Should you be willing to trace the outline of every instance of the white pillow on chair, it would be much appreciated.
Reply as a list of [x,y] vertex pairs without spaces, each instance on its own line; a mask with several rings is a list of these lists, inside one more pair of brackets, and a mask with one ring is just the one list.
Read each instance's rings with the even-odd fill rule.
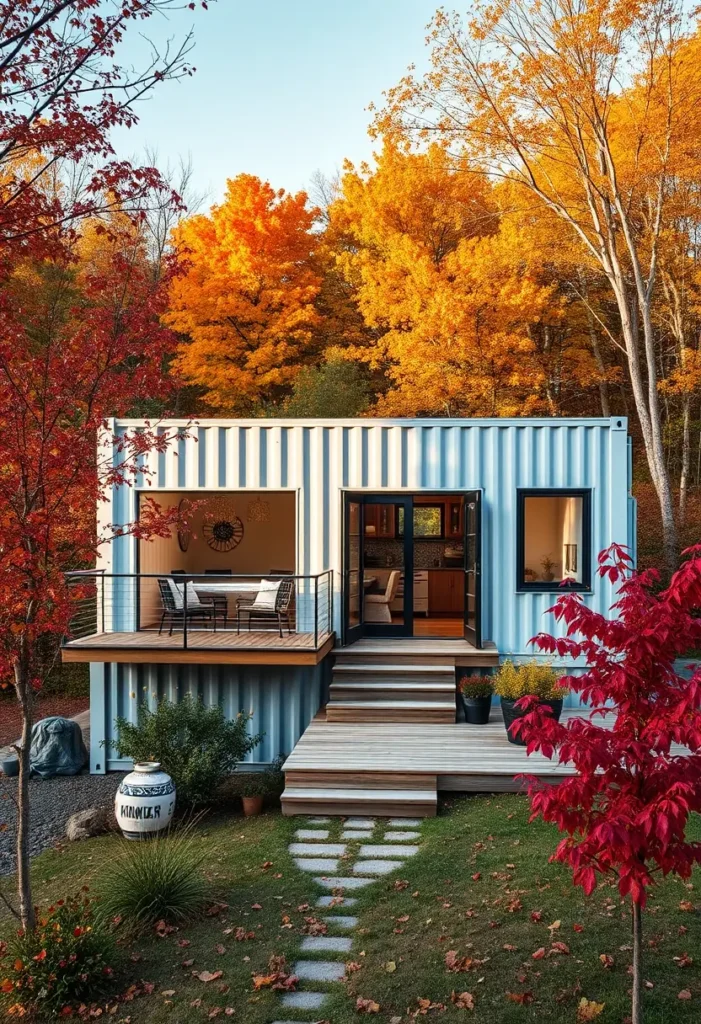
[[258,592],[252,605],[251,609],[255,611],[274,611],[279,588],[282,580],[273,581],[264,579],[260,581]]
[[[177,583],[170,577],[169,582],[170,588],[174,598],[176,610],[180,611],[184,609],[184,592],[183,585]],[[185,585],[187,589],[187,595],[188,609],[203,607],[193,583],[189,581]]]

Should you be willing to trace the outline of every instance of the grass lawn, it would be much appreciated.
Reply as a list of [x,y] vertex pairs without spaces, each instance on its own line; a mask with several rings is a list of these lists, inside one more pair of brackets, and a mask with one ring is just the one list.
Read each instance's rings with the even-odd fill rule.
[[[349,960],[356,966],[345,986],[331,987],[334,994],[320,1016],[334,1024],[357,1022],[356,996],[372,999],[382,1008],[372,1019],[385,1022],[435,1016],[446,1022],[471,1020],[483,1024],[531,1021],[575,1022],[581,997],[606,1004],[597,1022],[622,1024],[628,1012],[629,965],[631,961],[629,916],[611,887],[601,887],[589,900],[572,887],[566,872],[546,861],[556,842],[556,832],[541,824],[527,825],[528,807],[522,796],[459,798],[445,804],[440,817],[423,823],[421,851],[396,872],[361,891],[351,912],[360,918]],[[207,847],[208,870],[229,908],[164,938],[148,937],[130,947],[129,982],[142,980],[154,984],[153,993],[121,1006],[111,1020],[141,1024],[208,1020],[217,1007],[234,1009],[233,1019],[258,1024],[286,1018],[310,1021],[315,1015],[281,1010],[278,993],[252,990],[251,973],[264,973],[271,954],[284,954],[291,965],[297,959],[305,917],[326,913],[313,907],[320,892],[310,877],[296,869],[286,848],[301,821],[270,812],[256,819],[210,815],[201,827],[201,840]],[[646,1024],[689,1024],[701,1020],[701,900],[698,874],[691,885],[669,879],[657,889],[644,916],[645,937]],[[37,898],[44,902],[72,892],[95,877],[120,850],[120,840],[108,836],[44,854],[33,863]],[[444,958],[450,950],[479,963],[457,973],[448,971]],[[452,991],[473,993],[476,1010],[461,1009],[450,1000]],[[201,983],[192,971],[224,972],[215,982]],[[238,926],[255,933],[255,939],[234,941]],[[694,960],[683,968],[674,960],[687,952]],[[10,927],[7,917],[0,916],[0,935]],[[692,994],[690,1000],[677,998],[683,989]],[[551,954],[553,942],[566,944]],[[341,827],[333,823],[332,841]]]

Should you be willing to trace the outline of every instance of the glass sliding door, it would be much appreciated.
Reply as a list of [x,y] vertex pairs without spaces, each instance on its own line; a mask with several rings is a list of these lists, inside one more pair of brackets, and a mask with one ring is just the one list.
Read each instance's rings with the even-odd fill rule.
[[[413,619],[413,559],[412,498],[408,496],[362,494],[345,496],[344,575],[345,643],[352,643],[361,636],[392,637],[411,636]],[[410,524],[410,529],[404,529],[404,523]]]

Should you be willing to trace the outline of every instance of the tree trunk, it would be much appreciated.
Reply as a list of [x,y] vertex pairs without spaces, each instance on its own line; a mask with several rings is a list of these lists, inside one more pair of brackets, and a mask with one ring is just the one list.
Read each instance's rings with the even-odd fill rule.
[[640,903],[634,902],[632,908],[633,954],[632,1000],[631,1024],[642,1024],[643,1018],[641,1000],[642,950],[642,919]]
[[683,402],[683,426],[682,449],[682,461],[680,479],[679,502],[679,525],[683,526],[685,522],[691,461],[690,417],[690,404],[691,400],[689,395],[685,395]]
[[35,926],[35,915],[31,884],[29,846],[30,838],[29,758],[33,720],[33,696],[31,684],[26,666],[20,662],[15,665],[15,687],[22,713],[22,733],[20,743],[15,747],[19,760],[17,841],[16,846],[19,907],[22,926],[25,930],[32,930]]

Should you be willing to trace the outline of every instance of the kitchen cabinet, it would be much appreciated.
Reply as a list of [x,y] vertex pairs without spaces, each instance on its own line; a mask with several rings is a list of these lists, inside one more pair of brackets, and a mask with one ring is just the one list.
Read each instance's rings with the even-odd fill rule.
[[372,536],[382,538],[395,538],[395,505],[391,504],[372,504],[365,506],[365,532],[366,536]]
[[428,571],[428,607],[429,615],[452,614],[462,614],[464,605],[464,582],[465,576],[463,571],[451,571],[447,570],[435,571]]

